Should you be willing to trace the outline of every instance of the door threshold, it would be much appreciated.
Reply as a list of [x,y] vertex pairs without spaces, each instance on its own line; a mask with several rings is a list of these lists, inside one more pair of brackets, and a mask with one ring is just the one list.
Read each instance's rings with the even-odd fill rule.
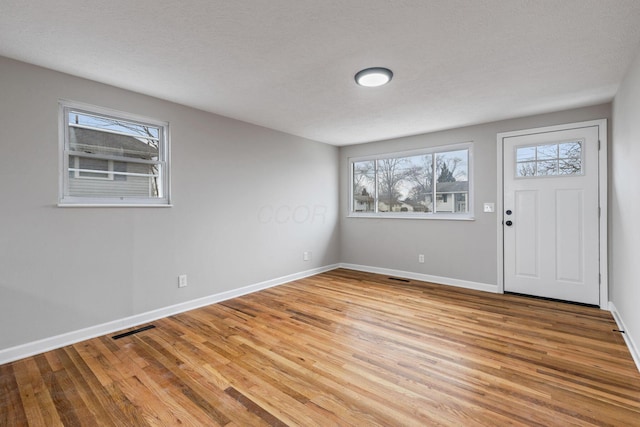
[[563,303],[585,307],[600,308],[600,306],[596,304],[591,304],[572,301],[565,300],[546,297],[532,295],[514,292],[505,291],[504,294],[507,295],[511,295],[518,296],[535,299],[548,301],[555,302]]

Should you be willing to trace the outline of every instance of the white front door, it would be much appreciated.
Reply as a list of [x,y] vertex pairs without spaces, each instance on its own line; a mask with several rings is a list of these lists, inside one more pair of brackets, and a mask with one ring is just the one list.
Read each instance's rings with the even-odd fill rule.
[[599,264],[599,126],[590,126],[570,129],[520,135],[503,138],[503,186],[504,291],[519,293],[589,304],[600,305]]

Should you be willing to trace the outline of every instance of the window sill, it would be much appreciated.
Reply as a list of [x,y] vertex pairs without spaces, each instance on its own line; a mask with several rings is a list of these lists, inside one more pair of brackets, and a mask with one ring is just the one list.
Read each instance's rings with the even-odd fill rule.
[[346,218],[364,218],[387,219],[400,219],[423,220],[442,220],[465,221],[475,221],[475,217],[471,215],[434,214],[426,215],[409,215],[400,213],[396,214],[386,214],[364,213],[349,213]]
[[138,204],[134,203],[128,204],[129,203],[115,204],[103,204],[95,203],[97,204],[83,203],[58,203],[56,207],[63,208],[127,208],[132,208],[130,207],[139,208],[169,208],[173,207],[173,204]]

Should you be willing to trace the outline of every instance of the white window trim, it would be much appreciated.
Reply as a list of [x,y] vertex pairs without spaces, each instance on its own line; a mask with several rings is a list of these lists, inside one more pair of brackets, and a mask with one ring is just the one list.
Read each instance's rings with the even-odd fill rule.
[[[473,141],[430,147],[419,149],[354,157],[349,157],[347,162],[349,170],[347,213],[347,218],[388,218],[425,220],[423,219],[446,220],[471,221],[475,220],[474,213],[474,200]],[[452,151],[464,150],[468,149],[468,181],[469,185],[468,196],[468,212],[464,213],[417,213],[395,212],[354,212],[353,209],[353,164],[357,162],[377,160],[388,158],[406,157]]]
[[[130,113],[79,102],[61,99],[59,103],[58,119],[59,123],[59,184],[58,207],[171,207],[170,152],[170,131],[168,122]],[[159,146],[159,161],[148,161],[137,159],[127,159],[127,162],[138,163],[160,164],[163,171],[162,180],[163,197],[158,198],[104,197],[90,197],[72,196],[68,194],[69,158],[75,153],[67,149],[69,134],[66,119],[68,110],[78,110],[89,115],[95,115],[104,116],[145,125],[152,125],[158,127],[162,133]],[[87,157],[101,158],[107,160],[112,164],[112,160],[121,161],[121,158],[115,156],[95,155],[87,155]],[[113,174],[132,175],[139,175],[141,174],[112,172],[111,165],[109,179],[113,179]],[[82,177],[88,179],[102,179],[100,178]]]

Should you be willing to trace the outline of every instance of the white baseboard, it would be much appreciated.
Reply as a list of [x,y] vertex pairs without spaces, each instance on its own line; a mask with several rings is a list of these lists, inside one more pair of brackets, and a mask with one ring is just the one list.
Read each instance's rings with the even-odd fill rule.
[[338,263],[305,271],[265,281],[239,288],[154,310],[101,324],[51,337],[5,349],[0,350],[0,365],[86,340],[143,324],[159,319],[223,301],[300,279],[318,274],[338,268]]
[[626,326],[621,315],[617,310],[613,302],[609,302],[609,309],[613,316],[620,331],[624,331],[622,335],[629,350],[638,370],[640,371],[640,353],[631,335],[630,330]]
[[341,263],[338,267],[354,270],[385,275],[440,284],[488,292],[494,293],[498,293],[498,286],[494,284],[488,284],[463,280],[418,273],[403,271],[399,270],[359,265],[355,264]]

